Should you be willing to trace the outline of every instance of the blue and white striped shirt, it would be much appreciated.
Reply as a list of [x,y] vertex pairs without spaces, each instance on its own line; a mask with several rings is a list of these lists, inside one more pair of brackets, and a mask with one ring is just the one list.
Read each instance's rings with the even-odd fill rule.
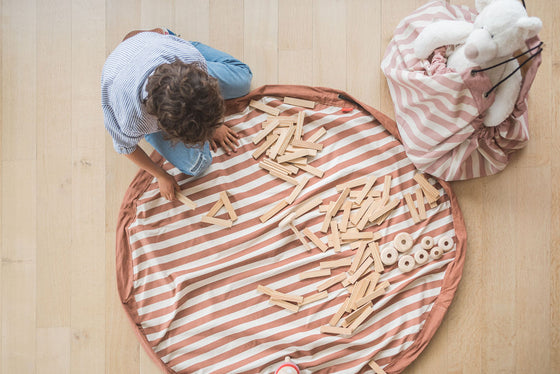
[[189,42],[172,35],[164,35],[154,32],[142,32],[120,43],[107,59],[104,65],[102,75],[102,105],[105,126],[112,138],[114,147],[118,153],[129,154],[135,150],[139,141],[147,134],[159,131],[156,117],[147,113],[145,106],[142,102],[146,95],[145,86],[148,78],[158,66],[164,63],[172,63],[178,59],[186,63],[192,63],[197,62],[206,69],[206,61],[199,51]]

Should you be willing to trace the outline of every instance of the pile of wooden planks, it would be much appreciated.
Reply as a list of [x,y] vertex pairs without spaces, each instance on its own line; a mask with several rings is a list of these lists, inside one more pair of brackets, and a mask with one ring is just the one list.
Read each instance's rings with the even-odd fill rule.
[[[392,175],[384,175],[379,189],[375,189],[378,178],[374,175],[367,175],[336,186],[337,196],[326,204],[320,197],[313,197],[293,208],[280,224],[289,226],[304,248],[309,251],[315,246],[324,253],[333,248],[336,259],[319,262],[319,268],[303,272],[298,276],[301,281],[325,278],[317,284],[316,293],[306,296],[288,294],[260,285],[258,291],[269,296],[269,302],[295,313],[304,305],[328,298],[328,290],[339,285],[345,288],[348,294],[327,325],[321,326],[321,333],[352,336],[374,312],[374,301],[384,295],[390,286],[389,281],[381,279],[385,270],[378,243],[381,238],[380,234],[369,229],[384,222],[404,199],[415,224],[427,218],[424,197],[432,207],[436,207],[440,192],[421,174],[417,173],[414,178],[420,186],[414,192],[416,207],[411,193],[404,193],[401,197],[391,196]],[[312,176],[323,177],[324,172],[309,165],[309,160],[323,149],[323,145],[317,142],[326,132],[323,127],[303,141],[304,110],[293,116],[280,116],[280,111],[260,101],[251,101],[250,106],[269,114],[261,130],[252,140],[258,147],[252,155],[257,160],[264,156],[258,164],[271,175],[295,186],[290,196],[280,201],[259,219],[264,223],[294,202]],[[308,226],[301,230],[296,227],[295,220],[302,215],[317,208],[325,214],[319,232],[313,232]],[[315,103],[299,99],[285,98],[284,103],[310,108],[314,108]],[[342,248],[347,245],[352,249],[351,255],[342,255]],[[312,175],[295,179],[300,169]],[[376,367],[373,360],[371,366]]]
[[[310,159],[323,149],[323,144],[316,142],[327,133],[322,126],[307,139],[303,140],[304,131],[305,111],[299,111],[295,116],[280,116],[280,110],[267,105],[260,101],[252,100],[249,105],[270,115],[263,124],[263,129],[253,137],[253,144],[260,146],[251,154],[256,160],[265,155],[259,163],[260,167],[268,171],[271,176],[281,179],[295,186],[290,195],[279,202],[260,218],[261,222],[265,222],[294,202],[306,185],[312,176],[323,178],[324,171],[310,165]],[[288,104],[301,106],[314,109],[315,103],[310,101],[285,97],[284,102]],[[296,177],[300,170],[311,175],[302,175],[298,180]]]

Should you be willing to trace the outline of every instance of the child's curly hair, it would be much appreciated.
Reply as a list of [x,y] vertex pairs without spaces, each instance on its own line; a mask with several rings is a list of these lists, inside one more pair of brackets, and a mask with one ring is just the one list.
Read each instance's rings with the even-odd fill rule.
[[166,139],[191,145],[199,145],[210,139],[216,130],[222,123],[224,111],[224,101],[221,95],[217,79],[211,76],[196,63],[187,64],[177,59],[175,62],[158,66],[148,80],[146,88],[148,94],[145,103],[148,113],[157,117],[161,129]]

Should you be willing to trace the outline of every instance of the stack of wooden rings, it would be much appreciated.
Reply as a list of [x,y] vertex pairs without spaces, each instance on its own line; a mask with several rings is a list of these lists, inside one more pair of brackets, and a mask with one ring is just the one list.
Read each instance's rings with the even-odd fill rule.
[[433,237],[429,236],[424,236],[420,242],[420,249],[416,250],[413,254],[405,254],[413,248],[414,241],[411,235],[405,232],[402,232],[396,235],[392,243],[382,250],[381,255],[381,259],[384,265],[389,266],[394,265],[398,260],[398,266],[401,271],[406,273],[414,269],[416,264],[420,265],[424,265],[431,259],[436,260],[440,259],[443,255],[454,247],[454,242],[451,237],[444,235],[439,238],[437,245]]

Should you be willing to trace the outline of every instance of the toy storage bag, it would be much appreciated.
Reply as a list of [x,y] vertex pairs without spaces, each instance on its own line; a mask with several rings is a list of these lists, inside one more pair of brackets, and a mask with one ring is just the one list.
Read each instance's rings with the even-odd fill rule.
[[521,90],[513,112],[506,120],[496,127],[485,127],[482,122],[484,113],[494,100],[495,94],[491,83],[486,74],[477,67],[461,72],[456,72],[446,67],[442,61],[446,58],[436,52],[430,60],[420,60],[414,54],[413,42],[425,26],[438,20],[457,20],[473,22],[477,14],[467,7],[454,5],[441,1],[434,1],[423,6],[402,20],[395,30],[394,35],[386,50],[381,67],[386,77],[395,108],[396,121],[407,155],[418,169],[444,180],[463,180],[495,174],[505,168],[513,152],[524,147],[529,140],[527,104],[527,95],[541,61],[541,43],[537,36],[527,41],[528,52],[519,54],[518,59],[523,77]]

